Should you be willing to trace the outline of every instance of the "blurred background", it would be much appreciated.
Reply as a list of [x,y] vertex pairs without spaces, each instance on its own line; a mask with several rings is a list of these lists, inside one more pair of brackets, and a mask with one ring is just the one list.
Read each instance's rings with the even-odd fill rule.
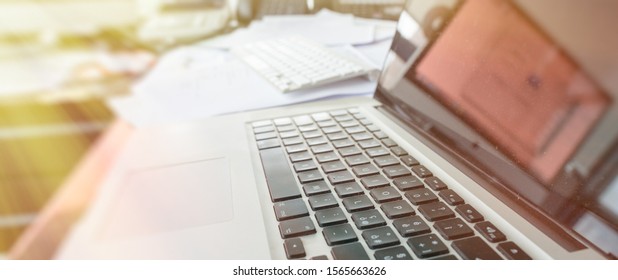
[[6,252],[62,184],[115,117],[105,102],[106,98],[130,94],[132,84],[155,65],[159,56],[175,46],[194,42],[230,32],[266,15],[297,14],[313,14],[324,8],[365,18],[396,19],[401,11],[403,0],[184,0],[0,0],[0,257]]

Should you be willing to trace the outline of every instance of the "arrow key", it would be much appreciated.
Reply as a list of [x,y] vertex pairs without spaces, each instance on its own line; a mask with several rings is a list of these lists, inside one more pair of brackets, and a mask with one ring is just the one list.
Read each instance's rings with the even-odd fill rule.
[[306,256],[306,253],[302,242],[300,238],[290,238],[292,239],[288,239],[284,240],[284,248],[288,259],[301,258]]

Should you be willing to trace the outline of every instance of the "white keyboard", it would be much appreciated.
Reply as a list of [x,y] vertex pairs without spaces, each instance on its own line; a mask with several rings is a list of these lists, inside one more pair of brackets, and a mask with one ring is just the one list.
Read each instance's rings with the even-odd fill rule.
[[299,37],[290,37],[253,43],[232,49],[233,53],[254,69],[282,92],[288,92],[312,87],[368,74],[376,69],[348,58],[307,39]]

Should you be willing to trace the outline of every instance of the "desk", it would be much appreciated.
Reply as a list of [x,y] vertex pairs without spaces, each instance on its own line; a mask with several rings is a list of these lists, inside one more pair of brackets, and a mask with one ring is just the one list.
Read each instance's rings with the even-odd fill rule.
[[73,225],[79,218],[81,214],[87,207],[97,190],[99,184],[122,149],[123,145],[130,136],[133,129],[129,124],[118,120],[113,122],[105,132],[97,141],[93,147],[83,159],[75,170],[28,228],[14,245],[8,255],[9,259],[49,259],[53,258],[62,241]]

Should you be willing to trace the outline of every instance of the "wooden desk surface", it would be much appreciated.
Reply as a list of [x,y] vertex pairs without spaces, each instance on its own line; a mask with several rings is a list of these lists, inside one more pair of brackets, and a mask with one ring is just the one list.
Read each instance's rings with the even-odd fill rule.
[[111,166],[133,129],[130,125],[122,121],[114,121],[101,137],[67,180],[11,249],[8,255],[9,259],[50,259],[54,257],[56,251],[64,238],[89,204],[102,180]]

